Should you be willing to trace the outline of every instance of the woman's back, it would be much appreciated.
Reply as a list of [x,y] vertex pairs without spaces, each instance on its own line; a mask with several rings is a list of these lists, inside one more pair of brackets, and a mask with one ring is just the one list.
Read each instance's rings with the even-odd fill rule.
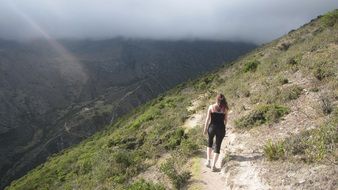
[[224,126],[224,123],[225,113],[219,112],[211,112],[211,121],[210,123],[214,125],[220,126]]

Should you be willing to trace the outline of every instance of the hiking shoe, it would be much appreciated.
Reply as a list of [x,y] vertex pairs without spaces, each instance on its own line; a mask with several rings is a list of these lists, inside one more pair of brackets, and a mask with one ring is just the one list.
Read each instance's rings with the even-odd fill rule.
[[218,172],[219,171],[216,167],[212,167],[212,172]]
[[205,166],[209,168],[211,167],[210,162],[210,160],[208,160],[205,162]]

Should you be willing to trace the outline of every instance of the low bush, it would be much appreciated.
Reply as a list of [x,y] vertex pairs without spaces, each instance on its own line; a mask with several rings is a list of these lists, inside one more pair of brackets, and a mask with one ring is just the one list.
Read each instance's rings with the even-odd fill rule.
[[280,99],[285,102],[292,100],[294,100],[298,98],[301,94],[303,89],[300,87],[296,85],[293,85],[293,86],[283,89],[280,95]]
[[322,96],[320,97],[322,110],[325,115],[329,115],[333,110],[332,104],[328,96]]
[[252,71],[252,72],[256,71],[257,68],[260,63],[260,61],[256,60],[248,62],[244,65],[244,67],[243,71],[246,72]]
[[279,83],[283,85],[289,83],[289,80],[286,78],[279,78]]
[[318,162],[326,158],[333,156],[335,156],[334,160],[337,160],[336,149],[338,142],[338,127],[337,129],[338,121],[338,114],[336,114],[331,122],[325,124],[318,128],[306,131],[288,138],[283,141],[279,141],[274,143],[270,140],[268,141],[264,147],[264,153],[266,157],[270,160],[286,159],[291,158],[299,158],[306,162]]
[[181,151],[183,155],[187,156],[187,157],[192,155],[198,152],[203,144],[203,141],[204,137],[203,137],[199,127],[195,127],[195,128],[189,130],[189,133],[187,134],[187,138],[184,138],[181,143],[180,146],[180,151]]
[[322,17],[321,19],[323,24],[325,25],[323,26],[331,27],[335,25],[338,21],[338,9],[335,10],[328,13],[323,16]]
[[291,59],[290,57],[287,61],[287,63],[291,65],[295,65],[299,63],[298,62],[293,56]]
[[166,189],[162,186],[164,185],[154,183],[152,182],[144,181],[146,180],[143,179],[136,181],[130,185],[129,186],[127,189],[128,190],[164,190]]
[[186,171],[183,171],[179,172],[175,166],[175,159],[172,157],[168,159],[163,163],[161,164],[160,169],[164,174],[168,176],[175,188],[180,189],[185,185],[188,179],[190,179],[191,175],[190,172]]
[[275,143],[274,143],[270,140],[264,145],[263,150],[264,148],[264,155],[270,160],[277,160],[285,157],[285,148],[284,143],[283,141],[279,141]]
[[184,130],[182,128],[178,128],[174,131],[169,133],[166,133],[166,137],[165,141],[166,143],[165,148],[167,149],[171,149],[171,150],[175,148],[180,145],[182,140],[184,137]]
[[289,113],[289,109],[287,107],[279,105],[273,104],[268,104],[264,105],[259,106],[248,114],[249,115],[244,116],[239,119],[235,121],[235,126],[239,128],[250,128],[266,123],[270,124],[275,122],[279,122],[280,118]]
[[135,128],[136,129],[140,127],[141,125],[142,124],[148,121],[150,121],[154,119],[159,115],[162,113],[157,109],[155,108],[151,108],[146,111],[146,112],[142,114],[138,117],[131,123],[129,127],[131,128]]
[[213,82],[214,81],[218,81],[220,78],[221,77],[217,74],[210,74],[204,77],[199,80],[197,80],[194,84],[194,88],[200,90],[204,90],[208,88],[210,88],[210,86]]
[[316,76],[314,77],[321,81],[322,80],[328,77],[333,76],[333,73],[327,69],[323,69],[323,68],[319,66],[313,71],[313,75]]

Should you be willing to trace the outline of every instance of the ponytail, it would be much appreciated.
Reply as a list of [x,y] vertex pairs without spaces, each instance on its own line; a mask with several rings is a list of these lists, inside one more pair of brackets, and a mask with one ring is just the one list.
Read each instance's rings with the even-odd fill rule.
[[221,110],[226,111],[224,110],[229,110],[228,104],[226,100],[226,99],[223,94],[218,94],[217,97],[217,103]]

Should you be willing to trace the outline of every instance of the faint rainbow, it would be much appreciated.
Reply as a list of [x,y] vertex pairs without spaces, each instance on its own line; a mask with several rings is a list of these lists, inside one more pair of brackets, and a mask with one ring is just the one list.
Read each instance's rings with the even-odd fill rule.
[[41,34],[42,36],[55,51],[65,60],[60,62],[60,71],[63,76],[69,79],[73,82],[84,83],[86,82],[88,78],[82,67],[82,66],[77,58],[70,52],[60,43],[52,37],[36,22],[27,14],[23,11],[18,8],[13,2],[9,1],[8,1],[10,4],[14,12],[17,14],[25,21],[37,32]]

